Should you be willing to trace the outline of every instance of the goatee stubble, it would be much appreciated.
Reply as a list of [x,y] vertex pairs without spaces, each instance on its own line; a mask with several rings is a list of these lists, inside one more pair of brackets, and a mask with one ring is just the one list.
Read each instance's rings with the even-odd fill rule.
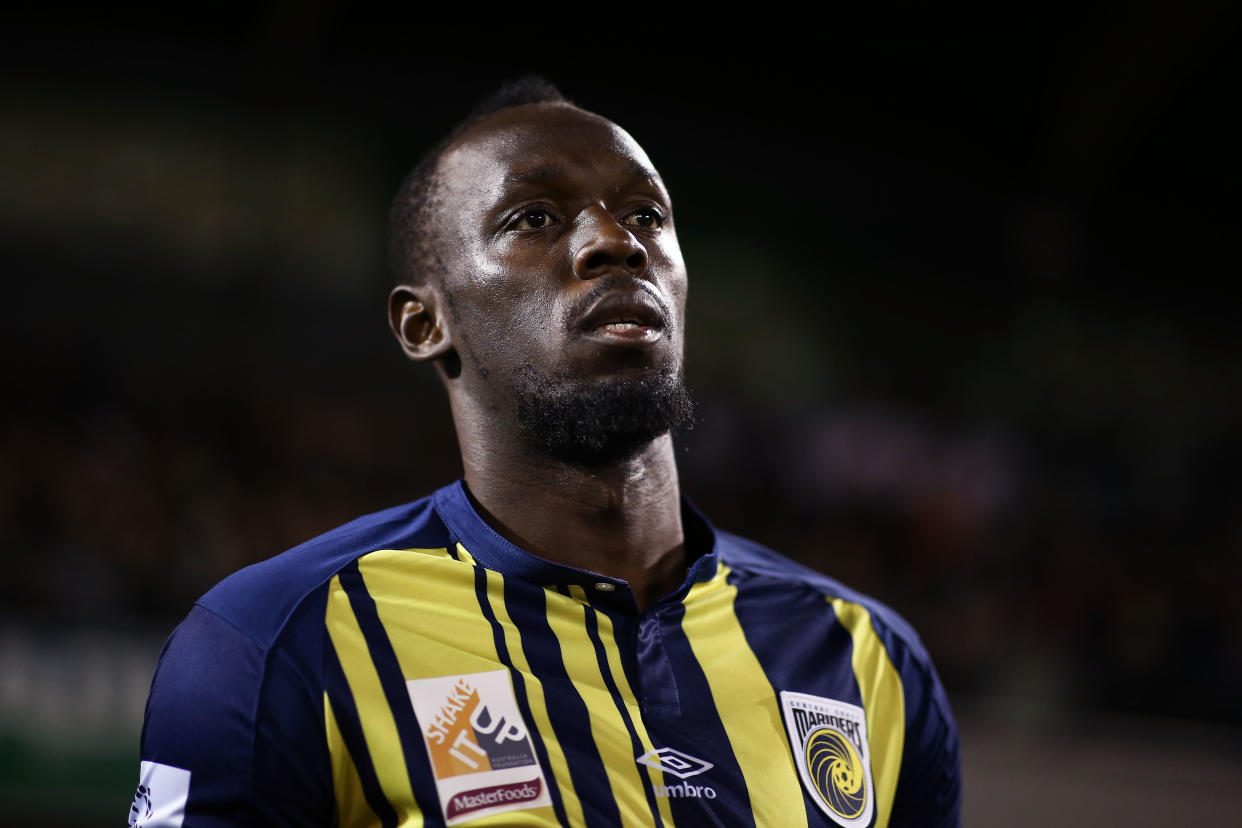
[[515,413],[525,439],[531,448],[559,460],[579,466],[596,467],[631,457],[655,439],[678,427],[692,425],[693,404],[681,372],[637,378],[609,377],[592,382],[575,379],[552,379],[537,377],[532,367],[520,374],[511,388],[516,400]]

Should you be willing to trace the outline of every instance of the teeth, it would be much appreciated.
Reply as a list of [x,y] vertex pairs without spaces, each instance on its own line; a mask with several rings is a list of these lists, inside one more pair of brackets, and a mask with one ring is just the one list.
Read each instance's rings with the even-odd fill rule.
[[641,327],[638,323],[625,321],[626,322],[615,322],[602,325],[599,329],[602,330],[621,331],[626,330],[630,330]]

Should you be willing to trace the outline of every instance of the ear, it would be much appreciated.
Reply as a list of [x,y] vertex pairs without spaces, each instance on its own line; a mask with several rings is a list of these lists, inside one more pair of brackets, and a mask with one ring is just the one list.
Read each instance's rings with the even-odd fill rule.
[[441,359],[454,353],[451,337],[441,311],[440,298],[435,289],[427,285],[399,285],[390,292],[388,307],[390,327],[408,358],[421,362]]

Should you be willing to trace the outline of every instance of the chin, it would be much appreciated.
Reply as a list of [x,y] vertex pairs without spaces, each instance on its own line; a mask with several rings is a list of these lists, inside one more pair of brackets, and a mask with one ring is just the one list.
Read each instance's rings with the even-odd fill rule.
[[624,371],[586,382],[577,378],[519,384],[515,389],[517,418],[529,447],[556,460],[584,467],[598,467],[626,460],[636,455],[656,439],[692,421],[693,405],[681,373],[647,371]]

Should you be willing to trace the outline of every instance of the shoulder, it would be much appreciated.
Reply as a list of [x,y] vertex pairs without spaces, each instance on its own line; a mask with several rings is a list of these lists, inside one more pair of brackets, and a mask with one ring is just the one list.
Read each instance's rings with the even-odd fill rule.
[[[892,608],[833,579],[799,564],[759,544],[730,534],[718,532],[718,553],[729,570],[728,580],[738,588],[738,602],[747,591],[758,596],[750,602],[764,604],[767,612],[791,618],[811,607],[820,607],[848,630],[853,667],[861,698],[894,711],[899,733],[893,736],[901,756],[889,826],[955,826],[960,824],[960,753],[957,729],[945,691],[925,646],[911,625]],[[883,727],[882,716],[869,723]]]
[[[445,531],[431,506],[431,497],[365,516],[229,577],[207,592],[170,636],[161,654],[147,703],[141,744],[143,785],[149,796],[184,814],[188,823],[207,825],[226,824],[313,825],[332,809],[330,763],[323,734],[323,622],[329,582],[338,572],[369,552],[386,548],[408,548],[438,541]],[[165,801],[179,792],[183,799]],[[172,776],[175,786],[159,776]]]
[[361,517],[264,561],[245,568],[226,578],[199,599],[197,605],[245,635],[261,649],[270,647],[302,605],[312,598],[340,571],[354,561],[372,551],[388,548],[405,548],[442,542],[447,532],[434,510],[431,496]]
[[[309,687],[309,698],[317,698],[322,662],[323,621],[329,581],[343,568],[372,550],[413,543],[438,532],[430,497],[425,499],[365,516],[271,558],[236,572],[205,593],[169,637],[160,656],[147,705],[144,746],[165,748],[179,756],[186,741],[183,731],[209,713],[236,728],[235,748],[251,740],[266,707],[260,700],[300,698]],[[226,741],[202,736],[199,753],[206,754]]]
[[892,657],[898,649],[929,669],[932,661],[916,630],[899,613],[879,600],[853,589],[833,578],[794,561],[767,547],[746,538],[717,530],[718,551],[722,561],[734,574],[736,580],[744,582],[750,580],[773,582],[791,590],[807,590],[817,593],[828,603],[839,601],[866,611],[877,634],[885,643]]

